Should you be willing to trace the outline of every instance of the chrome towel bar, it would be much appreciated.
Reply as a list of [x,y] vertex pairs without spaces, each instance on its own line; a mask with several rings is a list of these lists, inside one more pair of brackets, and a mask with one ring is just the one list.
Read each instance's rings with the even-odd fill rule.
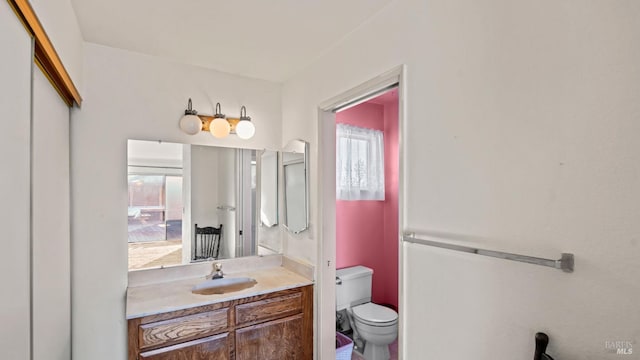
[[574,255],[570,253],[562,253],[560,259],[556,260],[535,257],[516,254],[490,250],[480,249],[472,247],[437,241],[416,238],[414,233],[407,233],[403,235],[403,241],[405,242],[435,247],[470,253],[487,256],[509,260],[522,262],[555,268],[570,273],[574,271]]

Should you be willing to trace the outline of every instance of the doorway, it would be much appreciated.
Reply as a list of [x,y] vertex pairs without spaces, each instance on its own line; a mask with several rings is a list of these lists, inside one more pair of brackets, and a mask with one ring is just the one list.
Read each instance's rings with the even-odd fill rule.
[[[403,185],[403,149],[402,144],[405,110],[404,65],[377,77],[355,88],[325,102],[319,106],[318,127],[319,160],[319,192],[318,197],[320,209],[319,219],[318,268],[317,324],[318,332],[317,340],[318,358],[335,358],[336,310],[336,268],[346,264],[336,256],[338,245],[336,214],[338,210],[336,206],[336,114],[370,101],[391,90],[395,91],[397,108],[397,175],[395,184],[397,197],[395,219],[397,224],[392,234],[384,236],[390,247],[394,248],[392,267],[395,267],[395,279],[391,279],[396,285],[395,295],[399,318],[398,323],[398,358],[402,358],[402,328],[403,320],[402,301],[402,255],[400,251],[400,231],[402,227]],[[356,258],[348,261],[364,261],[358,255],[357,245],[352,253],[356,253]],[[382,303],[389,303],[383,299]],[[380,280],[376,281],[380,286]]]

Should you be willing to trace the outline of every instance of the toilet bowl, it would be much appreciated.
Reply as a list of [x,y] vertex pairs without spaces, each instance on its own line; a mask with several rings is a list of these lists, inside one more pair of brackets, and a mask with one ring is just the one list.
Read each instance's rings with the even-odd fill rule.
[[336,270],[336,311],[346,310],[351,324],[354,329],[354,340],[364,340],[364,356],[366,360],[388,360],[390,356],[388,346],[397,338],[398,328],[398,314],[392,309],[371,302],[373,269],[360,265]]
[[355,306],[351,310],[357,334],[365,341],[364,353],[363,354],[366,360],[386,360],[390,359],[389,346],[397,337],[398,331],[398,314],[393,310],[377,304],[371,303],[366,303],[361,305]]

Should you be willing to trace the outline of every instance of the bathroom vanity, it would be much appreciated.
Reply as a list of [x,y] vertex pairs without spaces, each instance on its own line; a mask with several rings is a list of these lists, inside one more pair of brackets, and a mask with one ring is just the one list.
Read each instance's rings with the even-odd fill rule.
[[193,286],[203,281],[204,277],[185,279],[128,288],[127,307],[129,360],[208,359],[240,360],[257,359],[313,359],[313,285],[310,280],[284,267],[278,267],[243,271],[230,274],[224,277],[249,277],[256,280],[256,284],[250,288],[223,294],[200,295],[191,292]]
[[[128,360],[207,360],[211,359],[230,360],[309,360],[313,359],[313,267],[274,253],[281,250],[280,240],[284,229],[296,234],[309,229],[308,172],[308,143],[294,140],[281,154],[265,151],[259,154],[256,150],[216,148],[191,145],[178,145],[180,155],[191,154],[180,164],[181,174],[190,177],[188,190],[167,192],[190,203],[189,211],[171,211],[182,206],[165,206],[166,214],[173,213],[176,223],[155,224],[150,217],[144,218],[133,211],[129,238],[135,240],[142,225],[172,226],[184,222],[183,229],[196,228],[195,232],[182,231],[179,245],[182,259],[171,263],[180,265],[166,267],[144,258],[144,265],[129,272],[127,294]],[[213,248],[196,236],[200,219],[210,225],[218,224],[227,231],[220,255],[207,256],[203,258],[217,258],[214,263],[195,256]],[[219,169],[211,165],[212,158],[229,166],[228,174],[234,174],[239,164],[250,170],[255,162],[259,188],[253,187],[252,181],[240,181],[217,175],[197,176],[197,169]],[[136,156],[130,150],[128,168],[131,193],[136,193],[137,186],[153,180],[144,178],[149,165],[141,150]],[[220,199],[197,190],[200,179],[209,191],[214,178],[219,183],[214,194],[227,194],[230,198]],[[216,209],[213,216],[194,203],[203,199]],[[150,143],[130,140],[129,147],[149,148]],[[220,187],[224,183],[243,183],[243,189]],[[140,246],[130,246],[130,255],[139,255]],[[259,199],[258,204],[240,202],[240,199]],[[166,182],[172,173],[168,170],[161,177]],[[204,164],[197,165],[200,152]],[[152,242],[144,237],[140,242]],[[283,159],[281,168],[277,159]],[[259,217],[261,226],[255,226]],[[245,228],[236,228],[240,222]],[[283,218],[280,228],[280,213]]]

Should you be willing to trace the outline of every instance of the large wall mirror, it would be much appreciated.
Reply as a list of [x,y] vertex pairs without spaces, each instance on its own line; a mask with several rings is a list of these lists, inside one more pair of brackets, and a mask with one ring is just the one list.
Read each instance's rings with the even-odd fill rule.
[[288,231],[294,233],[299,233],[307,229],[309,225],[309,207],[308,184],[308,160],[309,146],[307,142],[300,140],[292,140],[285,148],[282,154],[282,159],[284,183],[284,224]]
[[184,264],[210,259],[218,259],[277,253],[281,252],[281,239],[278,228],[278,152],[136,140],[128,140],[128,224],[129,270],[161,267]]

